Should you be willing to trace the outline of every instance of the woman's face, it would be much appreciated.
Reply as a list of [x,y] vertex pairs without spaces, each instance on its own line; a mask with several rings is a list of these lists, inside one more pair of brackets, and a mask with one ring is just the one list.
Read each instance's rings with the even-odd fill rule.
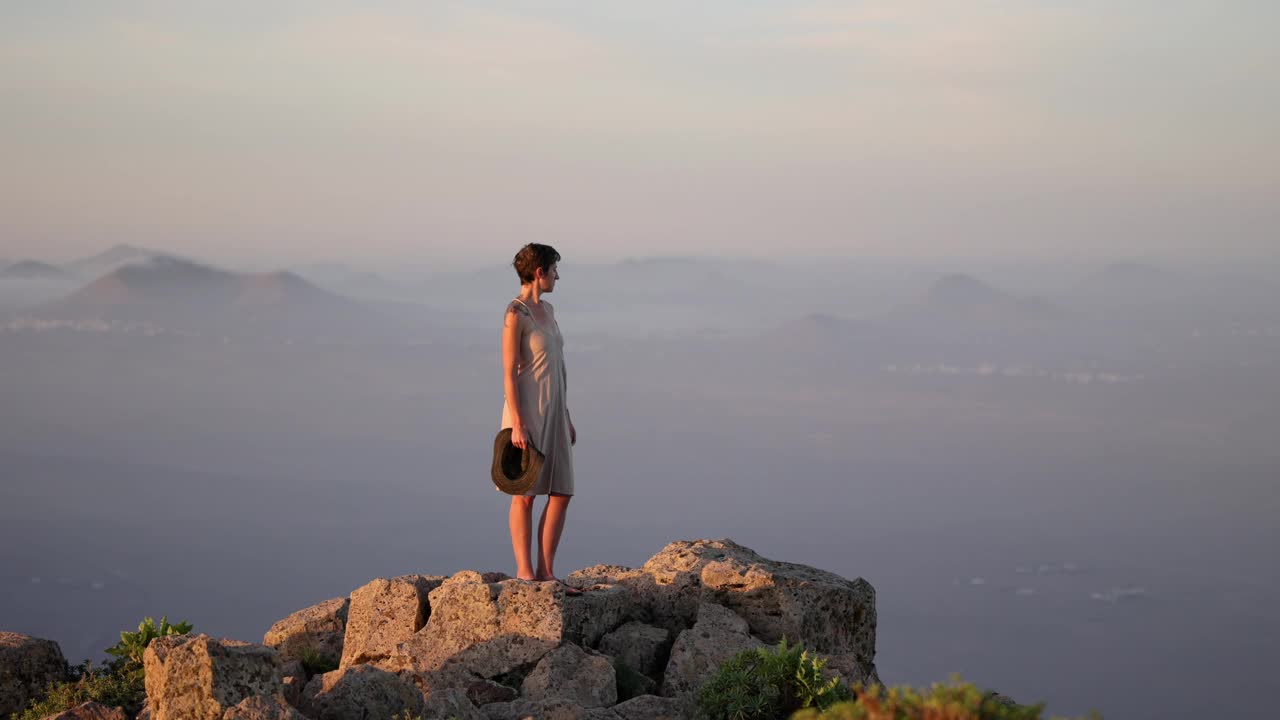
[[540,292],[547,293],[553,291],[558,277],[558,262],[552,264],[548,270],[541,274],[540,287]]

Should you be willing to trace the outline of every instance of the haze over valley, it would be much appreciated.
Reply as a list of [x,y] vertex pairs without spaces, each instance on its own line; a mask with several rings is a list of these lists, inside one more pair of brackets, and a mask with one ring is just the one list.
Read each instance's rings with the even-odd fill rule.
[[[566,255],[552,303],[565,336],[578,482],[559,562],[562,573],[598,562],[638,564],[671,539],[729,536],[770,556],[867,578],[878,590],[880,675],[888,682],[930,683],[953,673],[1065,715],[1096,708],[1109,717],[1189,718],[1264,706],[1272,649],[1280,636],[1280,573],[1272,560],[1280,501],[1280,288],[1274,268],[1149,262],[845,260],[668,256],[581,263]],[[511,571],[505,500],[486,479],[501,407],[499,335],[502,308],[518,287],[510,266],[444,270],[389,263],[233,267],[158,249],[118,246],[73,262],[11,257],[0,266],[0,582],[0,613],[10,629],[58,640],[70,660],[96,656],[144,614],[192,621],[198,631],[253,640],[286,613],[383,576],[473,568]]]

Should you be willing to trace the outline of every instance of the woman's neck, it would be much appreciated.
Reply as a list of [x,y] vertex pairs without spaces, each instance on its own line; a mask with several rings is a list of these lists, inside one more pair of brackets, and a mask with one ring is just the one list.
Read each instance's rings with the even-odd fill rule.
[[540,294],[535,283],[527,286],[522,286],[519,296],[519,299],[524,302],[531,302],[535,304],[540,303]]

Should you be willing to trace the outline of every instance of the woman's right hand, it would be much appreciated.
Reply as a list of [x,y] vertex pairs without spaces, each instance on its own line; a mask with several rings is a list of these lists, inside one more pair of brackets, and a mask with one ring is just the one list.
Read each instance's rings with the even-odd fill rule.
[[519,449],[524,450],[528,442],[528,435],[522,423],[517,420],[512,425],[512,444]]

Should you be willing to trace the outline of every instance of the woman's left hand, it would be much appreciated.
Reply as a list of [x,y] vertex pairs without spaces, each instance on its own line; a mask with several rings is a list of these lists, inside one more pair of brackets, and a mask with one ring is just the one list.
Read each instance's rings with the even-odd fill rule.
[[571,446],[576,444],[576,429],[571,420],[570,419],[569,425],[570,423],[570,430]]

